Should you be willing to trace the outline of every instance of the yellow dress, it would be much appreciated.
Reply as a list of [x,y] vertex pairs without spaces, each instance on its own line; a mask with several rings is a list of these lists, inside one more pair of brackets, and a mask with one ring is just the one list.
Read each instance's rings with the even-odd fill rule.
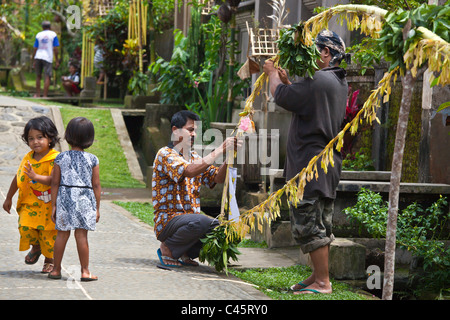
[[31,245],[35,245],[40,244],[41,252],[47,258],[53,258],[53,248],[57,233],[54,222],[51,219],[52,210],[50,186],[44,185],[30,180],[26,174],[24,168],[29,160],[35,173],[50,176],[54,165],[54,159],[60,153],[54,149],[50,149],[48,153],[40,161],[36,161],[33,157],[34,151],[30,151],[23,159],[17,172],[17,184],[19,192],[17,204],[19,230],[21,237],[20,239],[19,250],[24,251],[29,249]]

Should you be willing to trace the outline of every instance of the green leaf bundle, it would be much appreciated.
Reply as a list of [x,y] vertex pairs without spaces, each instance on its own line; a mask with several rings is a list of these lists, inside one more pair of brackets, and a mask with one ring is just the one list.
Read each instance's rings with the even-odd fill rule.
[[200,262],[207,262],[214,267],[216,271],[220,272],[224,270],[228,273],[227,265],[230,258],[234,261],[238,261],[237,255],[241,254],[237,248],[238,243],[240,242],[239,237],[232,237],[233,239],[231,242],[229,237],[227,240],[227,231],[229,234],[230,230],[226,231],[226,226],[222,224],[217,227],[211,232],[207,234],[205,238],[201,239],[203,246],[200,252],[199,257]]
[[305,76],[306,74],[312,78],[315,72],[319,68],[316,61],[320,58],[320,54],[315,44],[308,46],[301,41],[302,33],[303,35],[304,22],[300,21],[298,24],[286,29],[280,30],[280,37],[277,42],[279,53],[279,63],[282,68],[287,69],[291,75]]

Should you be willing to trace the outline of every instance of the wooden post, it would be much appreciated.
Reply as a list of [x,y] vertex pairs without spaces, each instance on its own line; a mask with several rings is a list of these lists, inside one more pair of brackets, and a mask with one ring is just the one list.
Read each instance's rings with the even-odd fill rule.
[[138,42],[139,50],[138,54],[139,56],[139,70],[142,74],[143,70],[143,66],[142,47],[142,11],[143,13],[142,7],[143,5],[142,0],[138,0],[137,5],[138,20],[137,23],[138,35],[137,33],[138,38]]
[[[387,129],[383,126],[375,122],[374,121],[372,140],[372,155],[371,155],[375,169],[378,171],[382,171],[386,169],[386,156],[387,134]],[[377,109],[377,118],[380,119],[381,123],[387,123],[388,119],[389,109],[389,102],[381,103],[380,108]],[[374,66],[375,75],[374,76],[374,81],[375,87],[383,77],[388,65],[383,64],[379,64]]]
[[418,178],[418,182],[423,183],[427,183],[431,182],[430,171],[430,147],[431,125],[432,102],[433,88],[430,87],[430,82],[431,72],[427,69],[423,75],[422,102],[421,129],[421,135],[419,147],[419,155]]
[[[148,0],[148,14],[149,34],[149,43],[150,59],[149,64],[153,64],[156,60],[155,39],[155,29],[154,25],[153,8],[153,2],[150,0]],[[152,72],[152,83],[156,83],[156,77]]]
[[[422,98],[421,132],[421,136],[420,140],[419,149],[418,182],[423,183],[427,183],[431,182],[430,161],[431,120],[432,110],[432,106],[433,88],[430,87],[430,82],[431,72],[427,69],[423,75]],[[443,1],[436,0],[429,0],[428,3],[430,5],[444,5],[439,3]]]

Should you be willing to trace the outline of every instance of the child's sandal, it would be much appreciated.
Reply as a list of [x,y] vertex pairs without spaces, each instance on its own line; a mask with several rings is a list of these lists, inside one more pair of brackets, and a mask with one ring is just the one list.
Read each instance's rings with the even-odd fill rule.
[[42,269],[41,273],[50,273],[53,269],[54,265],[51,263],[44,263],[43,269]]
[[[32,265],[38,262],[39,258],[41,254],[41,250],[35,251],[34,253],[30,250],[26,256],[25,261],[26,264],[28,265]],[[28,260],[26,259],[28,256]]]

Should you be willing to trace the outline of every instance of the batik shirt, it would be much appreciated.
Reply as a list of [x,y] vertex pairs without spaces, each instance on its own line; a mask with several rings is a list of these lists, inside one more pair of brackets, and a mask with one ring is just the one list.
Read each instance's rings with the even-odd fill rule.
[[160,149],[157,154],[153,166],[152,189],[152,197],[154,209],[154,219],[155,225],[154,229],[157,237],[171,219],[177,216],[185,214],[200,214],[200,189],[202,184],[207,185],[210,189],[215,186],[214,180],[219,168],[212,165],[207,168],[203,173],[195,177],[190,178],[184,177],[184,172],[187,166],[196,160],[202,158],[194,151],[192,150],[188,161],[176,150],[168,146]]

